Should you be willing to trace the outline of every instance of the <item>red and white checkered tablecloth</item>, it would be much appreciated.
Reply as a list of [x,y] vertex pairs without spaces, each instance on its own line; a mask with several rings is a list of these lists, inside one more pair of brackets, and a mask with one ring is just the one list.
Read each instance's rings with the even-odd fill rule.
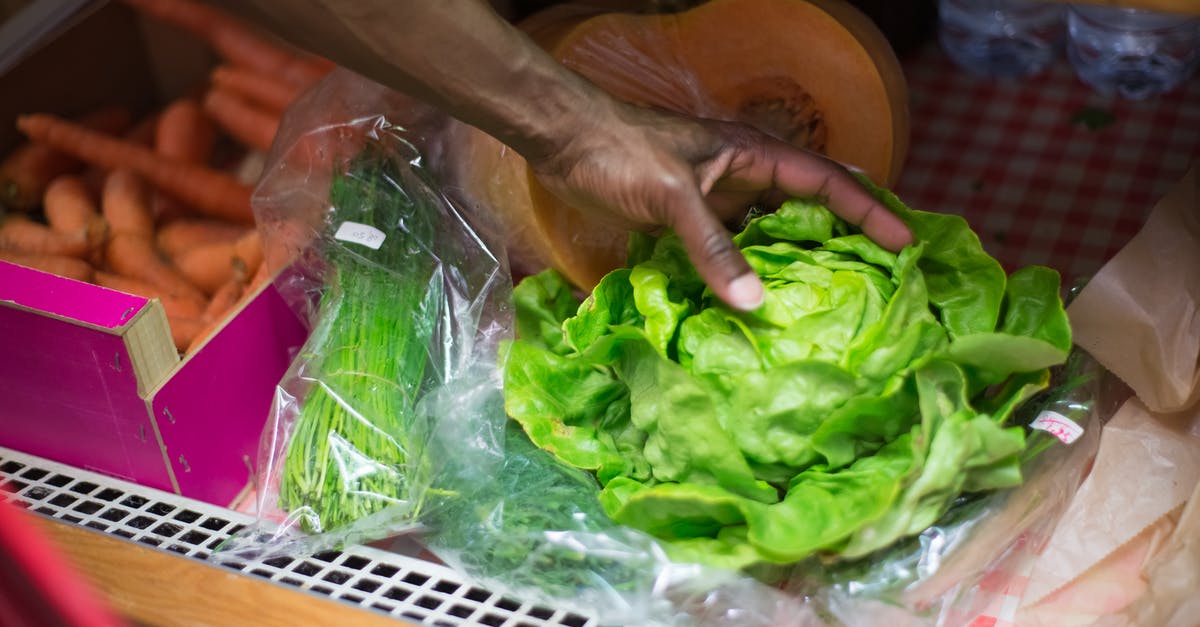
[[[1059,269],[1067,285],[1091,276],[1138,232],[1154,205],[1186,172],[1190,163],[1200,161],[1200,75],[1174,91],[1142,103],[1103,97],[1078,80],[1066,59],[1061,57],[1045,74],[1019,80],[997,80],[969,75],[951,62],[934,42],[902,60],[909,85],[912,129],[909,154],[894,191],[914,209],[962,214],[981,238],[986,249],[1010,270],[1035,263]],[[1111,123],[1095,130],[1075,119],[1082,111],[1111,112]]]

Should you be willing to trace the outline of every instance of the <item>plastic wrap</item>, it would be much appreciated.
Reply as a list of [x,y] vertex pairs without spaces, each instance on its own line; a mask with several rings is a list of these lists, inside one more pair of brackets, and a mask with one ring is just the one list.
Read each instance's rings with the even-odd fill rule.
[[[1033,431],[1023,487],[960,500],[941,521],[916,538],[851,563],[825,563],[816,558],[759,576],[671,560],[654,537],[612,522],[600,507],[596,480],[538,450],[505,414],[499,354],[500,341],[513,337],[512,281],[494,213],[455,183],[463,128],[352,74],[336,72],[288,113],[254,201],[279,289],[314,331],[278,388],[257,467],[257,522],[220,547],[213,558],[240,560],[306,555],[340,546],[411,534],[443,561],[486,587],[521,599],[591,615],[606,624],[712,624],[769,625],[877,624],[885,619],[901,624],[953,625],[974,613],[1013,572],[1004,571],[1005,559],[1048,533],[1088,468],[1105,408],[1097,402],[1101,378],[1087,355],[1077,354],[1057,377],[1059,384],[1027,403],[1021,419],[1028,420],[1047,405],[1056,405],[1084,427],[1084,436],[1069,446]],[[415,317],[361,333],[356,342],[330,343],[347,293],[347,267],[382,275],[391,288],[373,292],[362,303],[366,318],[413,286],[421,287]],[[322,504],[285,498],[289,454],[328,455],[326,483],[371,505],[344,520],[322,517]],[[418,353],[402,353],[422,367],[416,380],[386,380],[374,373],[330,366],[338,353],[363,352],[397,332],[421,339]],[[298,437],[296,425],[317,394],[331,395],[344,413],[346,429],[367,429],[383,443],[386,455],[350,445],[362,437],[336,427]],[[336,237],[344,222],[370,223],[373,203],[400,197],[416,208],[361,234]],[[361,205],[340,201],[339,180],[362,180],[363,163],[371,164],[383,190]],[[381,236],[385,242],[408,236],[408,248],[381,266],[370,246]],[[402,420],[380,399],[401,385],[409,402]]]
[[419,405],[425,393],[456,381],[494,345],[491,335],[503,331],[511,281],[503,258],[496,255],[480,222],[440,190],[425,154],[439,154],[437,139],[447,119],[353,74],[338,72],[289,110],[253,200],[270,266],[281,295],[310,327],[310,336],[278,386],[260,451],[256,482],[258,524],[224,548],[230,555],[308,552],[345,543],[384,537],[418,524],[439,461],[423,453],[430,426]]
[[[1118,386],[1084,353],[1079,352],[1055,375],[1059,383],[1024,405],[1019,418],[1030,422],[1046,410],[1066,414],[1084,428],[1081,437],[1068,446],[1047,432],[1035,431],[1030,438],[1021,488],[962,498],[940,521],[916,537],[854,562],[826,563],[814,557],[763,580],[710,567],[671,561],[657,541],[644,533],[617,525],[606,517],[596,498],[600,488],[591,476],[563,465],[533,446],[503,413],[501,394],[490,383],[467,390],[447,390],[441,415],[465,415],[469,407],[481,422],[441,421],[434,442],[457,452],[459,463],[447,468],[439,487],[466,496],[443,503],[429,519],[425,543],[439,558],[491,588],[516,597],[593,615],[605,624],[718,625],[869,625],[882,624],[943,626],[966,625],[1002,597],[1009,583],[1022,577],[1021,560],[1047,540],[1089,468],[1098,444],[1101,422],[1115,407],[1101,392]],[[464,442],[480,447],[463,456]]]

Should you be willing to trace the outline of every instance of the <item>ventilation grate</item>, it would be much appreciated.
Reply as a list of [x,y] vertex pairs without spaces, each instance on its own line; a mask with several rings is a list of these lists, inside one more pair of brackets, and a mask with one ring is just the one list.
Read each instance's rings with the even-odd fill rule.
[[[287,586],[302,589],[370,611],[429,625],[484,625],[492,627],[595,627],[595,621],[575,613],[524,604],[465,582],[461,575],[441,565],[370,547],[354,547],[346,550],[322,553],[298,559],[280,558],[244,563],[210,563]],[[0,492],[0,499],[44,516],[85,527],[184,557],[206,561],[218,545],[253,521],[251,516],[0,447],[0,480],[9,490]]]

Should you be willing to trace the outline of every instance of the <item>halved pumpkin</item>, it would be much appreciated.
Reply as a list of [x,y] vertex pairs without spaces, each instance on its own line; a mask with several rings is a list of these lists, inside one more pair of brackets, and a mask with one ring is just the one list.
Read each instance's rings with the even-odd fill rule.
[[[602,13],[559,6],[528,18],[521,26],[555,58],[624,101],[704,117],[745,122],[775,136],[863,170],[874,181],[889,186],[899,173],[908,145],[907,92],[901,68],[885,37],[864,14],[842,0],[712,0],[682,12],[662,14]],[[542,187],[518,155],[484,134],[474,132],[464,164],[470,184],[510,228],[510,245],[516,265],[530,271],[552,265],[580,288],[591,289],[605,273],[624,264],[628,233],[602,223],[566,205]]]

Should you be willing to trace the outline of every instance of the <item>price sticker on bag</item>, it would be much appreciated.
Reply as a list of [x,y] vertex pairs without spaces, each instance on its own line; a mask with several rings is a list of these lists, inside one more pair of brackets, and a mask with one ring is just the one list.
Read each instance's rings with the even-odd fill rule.
[[377,228],[369,225],[348,221],[344,221],[339,227],[333,237],[338,240],[355,243],[377,250],[381,247],[386,238],[386,234]]
[[1057,412],[1047,410],[1042,412],[1030,425],[1033,429],[1037,429],[1045,431],[1056,437],[1066,444],[1071,444],[1083,434],[1084,430],[1080,425],[1068,417]]

